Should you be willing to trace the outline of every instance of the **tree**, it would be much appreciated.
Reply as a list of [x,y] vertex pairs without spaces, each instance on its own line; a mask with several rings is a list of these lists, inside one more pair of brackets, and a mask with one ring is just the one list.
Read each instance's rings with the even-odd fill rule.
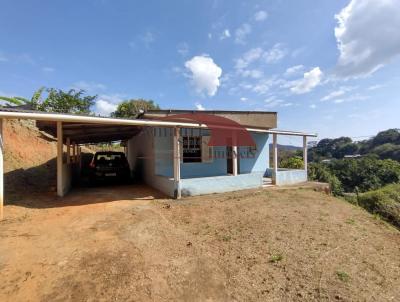
[[139,99],[131,99],[129,100],[123,101],[123,102],[119,104],[115,112],[111,113],[112,118],[113,117],[126,118],[135,118],[141,113],[148,110],[159,109],[161,108],[155,103],[151,100]]
[[[30,100],[22,97],[0,97],[0,99],[5,101],[9,104],[18,105],[27,105],[28,109],[50,112],[82,114],[91,114],[90,108],[94,103],[97,96],[85,96],[85,91],[72,89],[66,92],[59,89],[42,87],[35,91]],[[47,92],[47,97],[43,100],[42,98],[43,92]]]
[[91,114],[90,108],[94,103],[97,96],[84,96],[85,90],[79,90],[71,89],[67,92],[57,89],[51,88],[47,89],[48,95],[46,99],[42,102],[37,102],[37,109],[42,111],[51,112],[67,113],[78,114]]
[[36,91],[35,91],[31,99],[30,100],[26,98],[22,97],[12,97],[0,96],[0,100],[2,100],[6,102],[6,104],[11,105],[18,105],[16,106],[26,105],[31,109],[36,110],[40,100],[42,94],[45,89],[45,87],[41,87]]

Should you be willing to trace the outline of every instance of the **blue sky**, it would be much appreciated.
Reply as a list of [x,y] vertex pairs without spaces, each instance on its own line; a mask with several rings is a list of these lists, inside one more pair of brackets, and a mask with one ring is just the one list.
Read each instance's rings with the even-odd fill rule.
[[39,86],[85,89],[88,94],[98,94],[98,102],[93,109],[100,114],[108,114],[120,100],[132,98],[152,99],[163,108],[198,109],[256,110],[278,111],[279,128],[317,132],[322,137],[350,136],[356,138],[374,134],[378,131],[399,126],[400,38],[396,31],[400,28],[400,6],[397,0],[376,0],[295,1],[285,0],[277,1],[113,1],[109,0],[55,1],[0,1],[0,94],[30,97]]

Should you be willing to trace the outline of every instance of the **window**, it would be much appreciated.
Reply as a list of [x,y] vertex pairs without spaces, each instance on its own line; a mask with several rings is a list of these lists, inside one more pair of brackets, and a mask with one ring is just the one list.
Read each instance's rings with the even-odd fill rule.
[[182,140],[183,150],[183,162],[201,162],[201,157],[202,153],[201,146],[201,137],[199,136],[184,136]]
[[186,163],[201,162],[212,162],[213,158],[213,148],[208,146],[210,136],[182,136],[182,149],[181,154],[182,158],[182,162]]

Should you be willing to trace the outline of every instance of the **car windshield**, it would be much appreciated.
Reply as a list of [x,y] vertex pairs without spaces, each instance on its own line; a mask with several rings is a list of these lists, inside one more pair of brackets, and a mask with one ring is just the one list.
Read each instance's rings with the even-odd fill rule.
[[119,154],[113,153],[106,154],[102,153],[104,154],[96,154],[95,160],[98,162],[110,162],[123,161],[124,159],[125,158],[123,154]]

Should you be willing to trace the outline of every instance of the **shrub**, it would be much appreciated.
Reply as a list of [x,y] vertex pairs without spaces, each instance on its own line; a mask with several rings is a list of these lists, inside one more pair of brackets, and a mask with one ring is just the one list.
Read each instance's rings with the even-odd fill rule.
[[332,192],[335,196],[344,194],[343,193],[343,189],[342,185],[340,181],[328,168],[328,167],[323,164],[317,163],[311,163],[308,168],[308,176],[310,180],[318,181],[323,182],[329,183]]
[[400,184],[392,184],[394,185],[389,185],[381,189],[372,191],[359,195],[358,200],[358,204],[373,214],[377,214],[397,227],[400,227]]
[[303,169],[304,167],[304,163],[302,158],[298,156],[295,156],[288,158],[281,161],[279,165],[279,167],[283,168],[292,169]]

